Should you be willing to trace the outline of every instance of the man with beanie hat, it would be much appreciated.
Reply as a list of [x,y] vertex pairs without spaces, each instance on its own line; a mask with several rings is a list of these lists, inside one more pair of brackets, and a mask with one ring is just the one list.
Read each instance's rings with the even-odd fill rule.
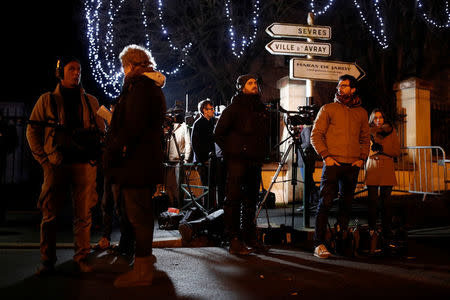
[[90,251],[91,208],[97,203],[96,181],[97,167],[92,162],[92,151],[80,148],[82,141],[78,139],[75,144],[76,133],[82,133],[95,139],[85,143],[86,147],[94,142],[99,144],[105,125],[103,120],[95,114],[99,107],[97,99],[93,96],[85,93],[81,85],[81,66],[79,60],[73,57],[69,57],[58,60],[56,71],[56,75],[59,80],[55,90],[41,95],[33,109],[27,129],[27,139],[34,157],[42,166],[44,174],[44,180],[41,193],[38,202],[38,207],[42,213],[40,244],[41,258],[41,265],[36,274],[43,275],[54,273],[54,265],[57,259],[56,254],[56,238],[57,224],[56,219],[64,204],[67,193],[71,191],[74,217],[73,228],[75,243],[74,247],[75,253],[73,259],[76,267],[82,272],[89,272],[93,269],[87,262],[87,255]]
[[[223,152],[227,173],[226,198],[224,202],[225,222],[226,230],[230,239],[229,253],[234,254],[247,255],[255,250],[267,250],[257,240],[255,219],[256,206],[261,179],[261,170],[262,164],[268,153],[269,141],[268,113],[264,104],[262,103],[258,84],[258,76],[250,74],[239,76],[236,85],[237,91],[231,100],[231,104],[222,112],[214,131],[215,140]],[[242,229],[241,226],[241,216],[242,218]]]
[[350,75],[344,75],[339,78],[334,102],[322,106],[314,122],[311,137],[311,142],[316,151],[324,159],[320,191],[320,198],[317,210],[314,240],[315,245],[314,256],[325,259],[331,255],[325,244],[325,239],[328,220],[328,214],[333,204],[333,200],[338,197],[338,190],[342,195],[339,199],[339,214],[337,222],[337,233],[340,244],[345,240],[354,192],[356,186],[359,170],[369,155],[370,140],[367,110],[361,107],[361,101],[356,92],[356,79]]

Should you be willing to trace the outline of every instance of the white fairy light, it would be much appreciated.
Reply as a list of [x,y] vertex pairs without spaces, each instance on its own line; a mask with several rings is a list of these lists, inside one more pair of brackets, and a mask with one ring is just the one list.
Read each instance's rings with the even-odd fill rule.
[[116,97],[120,92],[120,88],[123,77],[123,73],[115,54],[114,49],[114,45],[113,22],[116,15],[120,9],[124,0],[121,0],[118,7],[113,11],[111,10],[112,6],[112,1],[109,2],[109,5],[107,29],[104,40],[104,44],[102,47],[100,44],[101,39],[100,35],[99,12],[103,4],[101,0],[85,0],[85,12],[87,23],[88,54],[89,61],[95,81],[100,85],[106,95],[112,98]]
[[423,6],[422,0],[416,0],[417,2],[417,6],[421,12],[422,16],[428,24],[440,29],[446,28],[450,28],[450,16],[449,1],[445,1],[445,12],[447,19],[445,24],[439,24],[428,16],[423,10]]
[[171,38],[168,30],[164,22],[163,17],[163,2],[162,0],[158,0],[158,18],[160,21],[160,25],[161,33],[166,39],[168,43],[170,48],[178,53],[181,52],[181,59],[180,61],[171,71],[160,69],[160,71],[168,75],[176,75],[185,64],[187,56],[188,57],[190,49],[192,48],[192,42],[190,42],[186,44],[180,49],[176,46],[174,44]]
[[368,22],[366,17],[362,11],[358,0],[353,0],[354,4],[357,9],[364,24],[368,27],[369,31],[369,32],[376,40],[381,47],[383,49],[387,49],[388,47],[387,37],[385,33],[385,28],[383,19],[381,16],[379,4],[379,0],[374,0],[374,5],[376,16],[377,22],[378,20],[379,33],[377,33],[376,29]]
[[231,48],[233,55],[239,58],[243,55],[246,48],[253,44],[256,38],[257,33],[258,29],[258,19],[260,11],[260,0],[253,1],[253,8],[251,22],[250,22],[253,29],[252,33],[249,37],[243,36],[241,37],[240,50],[237,50],[237,44],[235,31],[233,23],[231,4],[231,0],[225,0],[225,13],[229,23],[229,27],[228,31],[231,44]]
[[[388,48],[387,37],[385,31],[384,22],[380,12],[379,0],[374,0],[373,6],[374,5],[377,22],[378,22],[379,32],[377,32],[375,28],[368,22],[366,17],[362,11],[361,7],[358,0],[353,0],[354,5],[357,9],[359,13],[360,17],[363,22],[368,28],[369,33],[374,37],[380,46],[384,49]],[[334,3],[334,0],[329,0],[328,4],[324,6],[322,10],[317,10],[315,6],[315,0],[310,0],[311,13],[312,12],[318,15],[323,14],[329,10]]]
[[322,10],[317,10],[316,12],[315,4],[315,0],[311,0],[310,2],[311,12],[315,13],[313,14],[321,15],[325,13],[333,5],[334,1],[335,0],[329,0],[328,4],[324,6]]
[[[84,7],[87,24],[88,56],[94,79],[100,86],[108,97],[115,98],[120,94],[120,90],[123,79],[123,74],[120,63],[116,55],[120,50],[115,48],[114,37],[114,21],[119,14],[125,0],[119,0],[115,6],[113,0],[109,0],[107,5],[101,0],[85,0]],[[158,0],[158,15],[160,22],[160,26],[163,36],[167,36],[167,40],[171,49],[177,54],[181,52],[181,59],[172,70],[158,70],[168,75],[174,75],[178,73],[185,64],[187,57],[192,46],[190,42],[185,45],[180,49],[175,46],[168,34],[168,30],[163,21],[163,5],[162,0]],[[147,48],[150,48],[150,38],[148,32],[148,22],[146,14],[145,0],[139,0],[141,4],[141,16],[144,29],[145,43]],[[100,20],[100,10],[106,11],[106,22],[104,36],[101,35]]]

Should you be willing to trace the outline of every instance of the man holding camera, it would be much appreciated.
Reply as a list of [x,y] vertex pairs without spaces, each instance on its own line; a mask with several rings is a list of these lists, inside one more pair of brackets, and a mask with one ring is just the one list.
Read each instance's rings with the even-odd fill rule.
[[[258,79],[256,75],[249,74],[238,77],[236,86],[237,91],[230,104],[222,113],[217,123],[214,134],[216,142],[223,151],[227,174],[226,198],[224,203],[225,223],[226,229],[230,239],[230,247],[228,251],[232,254],[247,255],[256,250],[248,247],[249,246],[261,250],[266,250],[261,244],[257,242],[255,218],[256,207],[261,179],[261,170],[262,164],[267,155],[269,134],[268,121],[269,116],[265,106],[261,101]],[[242,206],[242,230],[241,227],[241,204]]]
[[74,220],[73,227],[75,242],[74,248],[75,252],[73,259],[76,267],[82,272],[89,272],[93,270],[86,259],[90,249],[91,208],[97,203],[96,181],[97,169],[92,161],[100,158],[92,155],[98,155],[101,150],[89,148],[92,144],[99,144],[105,125],[102,119],[95,114],[99,106],[97,99],[93,96],[85,93],[81,85],[81,64],[74,56],[58,60],[56,75],[59,80],[55,90],[41,95],[33,109],[27,129],[27,138],[34,158],[41,164],[44,174],[44,180],[38,202],[38,207],[42,213],[40,245],[41,257],[41,265],[37,271],[36,275],[45,275],[55,273],[54,265],[57,259],[56,254],[56,240],[57,224],[56,219],[62,209],[68,192],[72,194]]
[[361,107],[361,101],[356,92],[357,81],[352,75],[344,75],[339,78],[334,102],[322,106],[315,120],[311,136],[311,142],[317,153],[322,157],[324,162],[320,190],[320,198],[316,218],[314,241],[315,245],[314,256],[325,259],[331,255],[325,244],[326,231],[328,222],[328,214],[333,204],[333,200],[338,197],[338,191],[343,195],[339,199],[339,215],[337,221],[337,235],[344,241],[349,220],[354,191],[356,186],[359,170],[369,155],[370,140],[367,111]]

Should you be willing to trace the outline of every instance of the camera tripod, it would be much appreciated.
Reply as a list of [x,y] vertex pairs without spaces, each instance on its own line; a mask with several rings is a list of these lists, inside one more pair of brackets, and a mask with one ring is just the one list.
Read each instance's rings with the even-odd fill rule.
[[[264,205],[273,186],[278,181],[276,181],[282,168],[285,165],[290,153],[292,156],[292,160],[291,164],[292,170],[292,176],[290,180],[292,187],[292,228],[294,228],[295,203],[296,187],[298,182],[302,182],[304,187],[303,192],[303,227],[310,227],[309,212],[311,189],[311,185],[313,182],[312,176],[309,177],[311,165],[307,162],[307,158],[304,151],[301,146],[302,141],[299,133],[295,130],[291,130],[287,127],[290,136],[276,145],[275,148],[286,142],[289,143],[287,150],[284,152],[277,169],[271,181],[271,183],[265,194],[263,199],[259,205],[255,218],[255,224],[261,210]],[[302,157],[305,167],[305,172],[306,176],[304,176],[303,181],[297,180],[298,158],[299,152]],[[266,207],[266,216],[269,228],[270,228],[270,223],[268,213]]]
[[[176,182],[178,189],[178,205],[181,210],[185,210],[191,207],[197,207],[204,216],[208,216],[208,210],[199,203],[201,199],[208,195],[209,191],[209,187],[193,185],[190,185],[188,180],[192,171],[192,167],[197,167],[197,164],[188,164],[184,162],[184,154],[180,152],[179,146],[176,140],[173,126],[171,126],[165,136],[166,144],[166,158],[165,169],[170,166],[169,159],[170,148],[171,144],[170,141],[173,139],[176,150],[179,160],[176,165],[176,171],[178,174]],[[204,190],[198,197],[193,193],[192,188],[199,188]],[[183,201],[185,194],[189,202],[185,206]],[[165,182],[167,182],[167,171],[165,171]],[[186,167],[191,167],[188,169],[188,173],[186,176]],[[186,183],[182,183],[184,178],[185,180]]]

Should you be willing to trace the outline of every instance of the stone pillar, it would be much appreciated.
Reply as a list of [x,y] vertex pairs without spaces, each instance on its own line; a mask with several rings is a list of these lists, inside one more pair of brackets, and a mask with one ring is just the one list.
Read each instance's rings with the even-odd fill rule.
[[[297,107],[306,105],[306,80],[292,80],[287,76],[277,81],[277,87],[280,91],[280,106],[289,111],[297,111]],[[293,198],[292,186],[291,181],[293,172],[292,171],[292,157],[293,147],[287,159],[285,167],[288,170],[284,174],[283,178],[278,178],[277,181],[283,180],[283,198],[285,202],[292,202]],[[303,198],[303,184],[298,181],[295,190],[295,198],[297,201]],[[280,118],[280,136],[282,141],[288,137],[289,135],[284,125],[283,118]],[[279,147],[282,155],[288,149],[289,143],[292,139],[290,139]],[[297,170],[297,180],[303,181],[300,171],[300,167]]]
[[[426,81],[414,77],[394,84],[394,89],[397,99],[397,112],[405,116],[404,121],[399,129],[400,144],[405,147],[412,146],[431,146],[431,132],[430,109],[430,97],[432,88],[431,84]],[[414,163],[415,167],[413,172],[409,171],[407,184],[417,190],[422,191],[431,191],[431,180],[428,169],[432,162],[429,155],[425,155],[426,149],[411,149],[406,152],[404,157],[402,158],[405,162]]]
[[430,102],[430,96],[432,88],[431,84],[428,82],[414,77],[394,84],[394,90],[396,94],[397,102],[397,112],[406,116],[404,127],[399,129],[399,134],[402,139],[401,141],[401,145],[406,146],[430,146],[431,144]]

